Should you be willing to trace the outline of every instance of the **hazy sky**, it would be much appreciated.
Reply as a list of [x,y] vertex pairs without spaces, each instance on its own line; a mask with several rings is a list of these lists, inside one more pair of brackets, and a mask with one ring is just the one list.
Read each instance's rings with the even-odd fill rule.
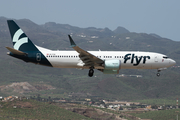
[[43,24],[47,22],[54,22],[64,24],[70,24],[70,25],[84,28],[87,27],[92,27],[103,28],[107,27],[112,30],[116,29],[119,26],[125,27],[127,29],[132,32],[143,33],[155,33],[163,37],[178,41],[180,41],[180,0],[88,0],[29,0],[0,0],[0,16],[3,16],[9,18],[21,19],[26,18],[38,24]]

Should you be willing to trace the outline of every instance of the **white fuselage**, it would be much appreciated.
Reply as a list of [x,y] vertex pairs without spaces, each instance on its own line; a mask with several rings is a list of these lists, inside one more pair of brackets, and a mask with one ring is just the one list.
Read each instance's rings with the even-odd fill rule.
[[[151,52],[144,52],[126,51],[87,51],[90,53],[105,61],[106,60],[112,60],[110,59],[116,60],[120,60],[121,62],[121,69],[155,69],[166,68],[172,66],[176,63],[175,61],[169,58],[165,55],[157,53]],[[83,62],[81,60],[78,55],[80,55],[75,51],[54,51],[48,50],[42,51],[41,49],[41,51],[48,60],[51,63],[53,67],[62,68],[78,68],[89,69],[90,66],[83,66]],[[94,66],[95,69],[103,69],[103,67],[98,67]]]

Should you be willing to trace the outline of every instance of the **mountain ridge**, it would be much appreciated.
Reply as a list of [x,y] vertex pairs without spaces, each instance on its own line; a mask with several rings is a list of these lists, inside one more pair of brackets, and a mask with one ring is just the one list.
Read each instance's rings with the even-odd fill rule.
[[[11,84],[15,82],[27,82],[30,84],[36,84],[42,81],[46,84],[50,85],[56,88],[52,90],[46,90],[38,92],[39,94],[46,95],[55,96],[59,96],[68,97],[67,93],[88,93],[94,96],[99,96],[103,98],[111,99],[128,100],[132,100],[152,98],[175,98],[179,96],[180,86],[180,82],[179,67],[175,68],[173,67],[161,72],[161,78],[156,77],[156,70],[120,70],[120,74],[140,74],[144,77],[140,78],[135,78],[127,77],[123,78],[118,78],[114,75],[105,75],[98,71],[95,71],[95,77],[89,78],[87,74],[89,70],[65,69],[61,69],[46,67],[24,62],[6,55],[7,50],[4,46],[12,46],[11,40],[8,28],[6,22],[7,18],[0,17],[0,26],[2,26],[0,29],[0,48],[1,52],[0,61],[1,84],[6,85]],[[30,38],[33,42],[39,46],[45,47],[49,49],[70,50],[74,50],[70,46],[69,40],[67,35],[71,34],[72,36],[77,45],[85,50],[98,50],[98,49],[106,51],[108,50],[117,51],[148,51],[162,53],[167,55],[173,59],[175,59],[177,63],[177,67],[180,63],[179,57],[180,55],[180,42],[144,33],[138,33],[125,31],[124,33],[116,33],[107,28],[97,28],[93,27],[85,28],[74,27],[70,25],[59,25],[53,23],[41,25],[36,24],[31,21],[27,19],[23,19],[19,20],[14,20]],[[37,91],[30,93],[24,93],[24,95],[30,95],[37,94]],[[120,27],[118,31],[122,31]],[[0,91],[1,94],[4,91]],[[3,93],[7,95],[7,93]],[[58,27],[63,26],[60,28]],[[72,30],[73,34],[71,32]]]

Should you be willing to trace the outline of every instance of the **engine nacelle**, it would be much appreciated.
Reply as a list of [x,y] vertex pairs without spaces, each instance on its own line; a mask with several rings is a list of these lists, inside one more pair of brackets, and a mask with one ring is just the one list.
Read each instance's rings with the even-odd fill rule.
[[105,68],[103,71],[104,74],[118,74],[121,67],[121,61],[119,60],[106,60],[104,64]]

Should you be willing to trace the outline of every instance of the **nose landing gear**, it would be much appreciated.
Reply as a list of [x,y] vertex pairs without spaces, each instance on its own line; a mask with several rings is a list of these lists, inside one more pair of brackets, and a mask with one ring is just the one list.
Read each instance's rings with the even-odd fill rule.
[[159,72],[161,71],[161,70],[156,71],[159,73],[156,74],[159,78],[160,74]]
[[160,75],[160,73],[155,74],[159,77]]

